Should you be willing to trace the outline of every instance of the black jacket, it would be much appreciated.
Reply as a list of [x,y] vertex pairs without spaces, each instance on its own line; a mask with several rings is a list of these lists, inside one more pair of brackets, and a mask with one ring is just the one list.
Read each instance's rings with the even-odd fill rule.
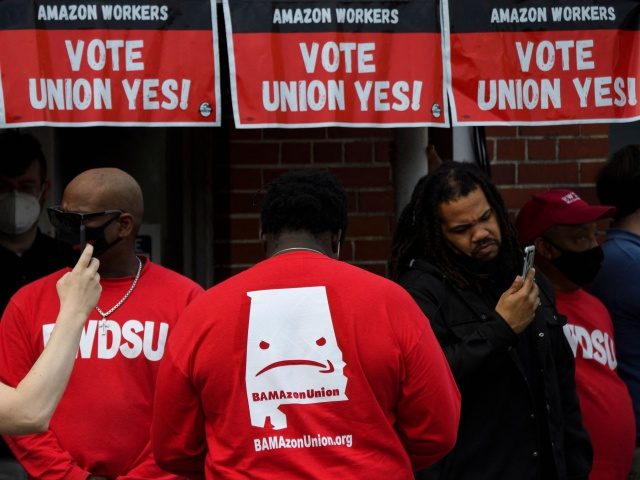
[[38,230],[35,240],[31,247],[19,256],[0,245],[0,264],[1,268],[0,281],[0,315],[1,315],[13,294],[21,287],[33,281],[67,266],[73,266],[77,260],[79,255],[73,251],[72,247],[46,235]]
[[453,451],[434,468],[418,474],[418,478],[450,480],[466,479],[473,480],[586,480],[591,469],[592,451],[588,436],[582,425],[574,376],[574,358],[562,330],[564,319],[556,313],[552,289],[543,278],[535,278],[541,290],[542,305],[537,310],[534,321],[518,336],[494,310],[499,295],[459,289],[438,270],[426,262],[418,260],[400,278],[399,283],[407,289],[425,313],[446,355],[462,396],[462,410],[458,439]]

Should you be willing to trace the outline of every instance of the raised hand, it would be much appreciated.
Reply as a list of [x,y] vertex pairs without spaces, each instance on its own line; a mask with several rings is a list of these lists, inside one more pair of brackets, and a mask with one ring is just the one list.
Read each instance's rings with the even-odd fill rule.
[[508,290],[503,293],[496,306],[495,310],[507,323],[513,330],[517,334],[523,331],[533,320],[536,309],[540,303],[539,296],[539,290],[534,280],[535,271],[532,267],[524,279],[520,276],[516,277],[513,283]]
[[56,286],[60,302],[60,311],[71,314],[63,319],[69,318],[72,321],[77,321],[82,318],[84,323],[96,304],[100,296],[101,288],[99,281],[100,277],[98,273],[99,259],[92,258],[93,246],[88,243],[72,271],[68,272],[58,280]]

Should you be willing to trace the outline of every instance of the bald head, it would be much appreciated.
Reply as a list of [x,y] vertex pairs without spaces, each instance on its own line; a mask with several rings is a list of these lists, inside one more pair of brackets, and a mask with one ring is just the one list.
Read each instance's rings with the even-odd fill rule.
[[88,212],[111,210],[121,210],[132,215],[136,228],[141,225],[143,214],[143,198],[141,188],[134,178],[122,170],[114,168],[99,168],[85,171],[74,178],[66,187],[63,195],[62,206],[65,211]]

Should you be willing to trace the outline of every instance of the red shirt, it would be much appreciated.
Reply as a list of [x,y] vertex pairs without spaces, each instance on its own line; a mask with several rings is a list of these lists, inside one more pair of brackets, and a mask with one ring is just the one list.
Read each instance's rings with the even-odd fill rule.
[[300,251],[277,255],[207,291],[185,311],[167,347],[158,378],[152,437],[157,464],[172,472],[209,479],[258,478],[413,478],[412,470],[430,465],[453,448],[459,419],[460,396],[444,356],[424,315],[404,289],[385,279],[320,254]]
[[[149,435],[155,380],[167,337],[178,317],[188,303],[202,291],[201,287],[185,277],[146,260],[137,285],[125,302],[109,316],[109,332],[101,336],[97,327],[101,317],[95,310],[87,321],[80,343],[78,356],[66,390],[50,423],[49,431],[42,434],[4,438],[31,477],[46,480],[85,479],[88,474],[124,479],[170,479],[175,477],[160,470],[152,458]],[[14,295],[7,307],[0,323],[0,371],[3,381],[14,386],[25,376],[42,351],[57,318],[59,303],[55,283],[69,269],[64,269],[25,286]],[[101,278],[102,291],[98,306],[105,312],[119,301],[131,286],[133,278]]]
[[564,327],[567,338],[576,358],[576,383],[584,425],[590,436],[594,452],[593,465],[589,480],[626,480],[630,470],[635,444],[635,423],[631,400],[627,388],[616,372],[617,363],[615,354],[613,326],[609,313],[601,302],[595,297],[580,289],[571,292],[555,291],[558,312],[567,317],[568,324]]

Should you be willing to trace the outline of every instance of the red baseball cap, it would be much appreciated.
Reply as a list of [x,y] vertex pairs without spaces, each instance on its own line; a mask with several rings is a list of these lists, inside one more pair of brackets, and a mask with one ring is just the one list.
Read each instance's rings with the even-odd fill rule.
[[536,194],[523,205],[516,219],[519,243],[523,245],[531,243],[551,227],[555,225],[579,225],[610,217],[615,213],[615,207],[609,206],[592,206],[579,197],[574,191],[567,189],[553,189]]

